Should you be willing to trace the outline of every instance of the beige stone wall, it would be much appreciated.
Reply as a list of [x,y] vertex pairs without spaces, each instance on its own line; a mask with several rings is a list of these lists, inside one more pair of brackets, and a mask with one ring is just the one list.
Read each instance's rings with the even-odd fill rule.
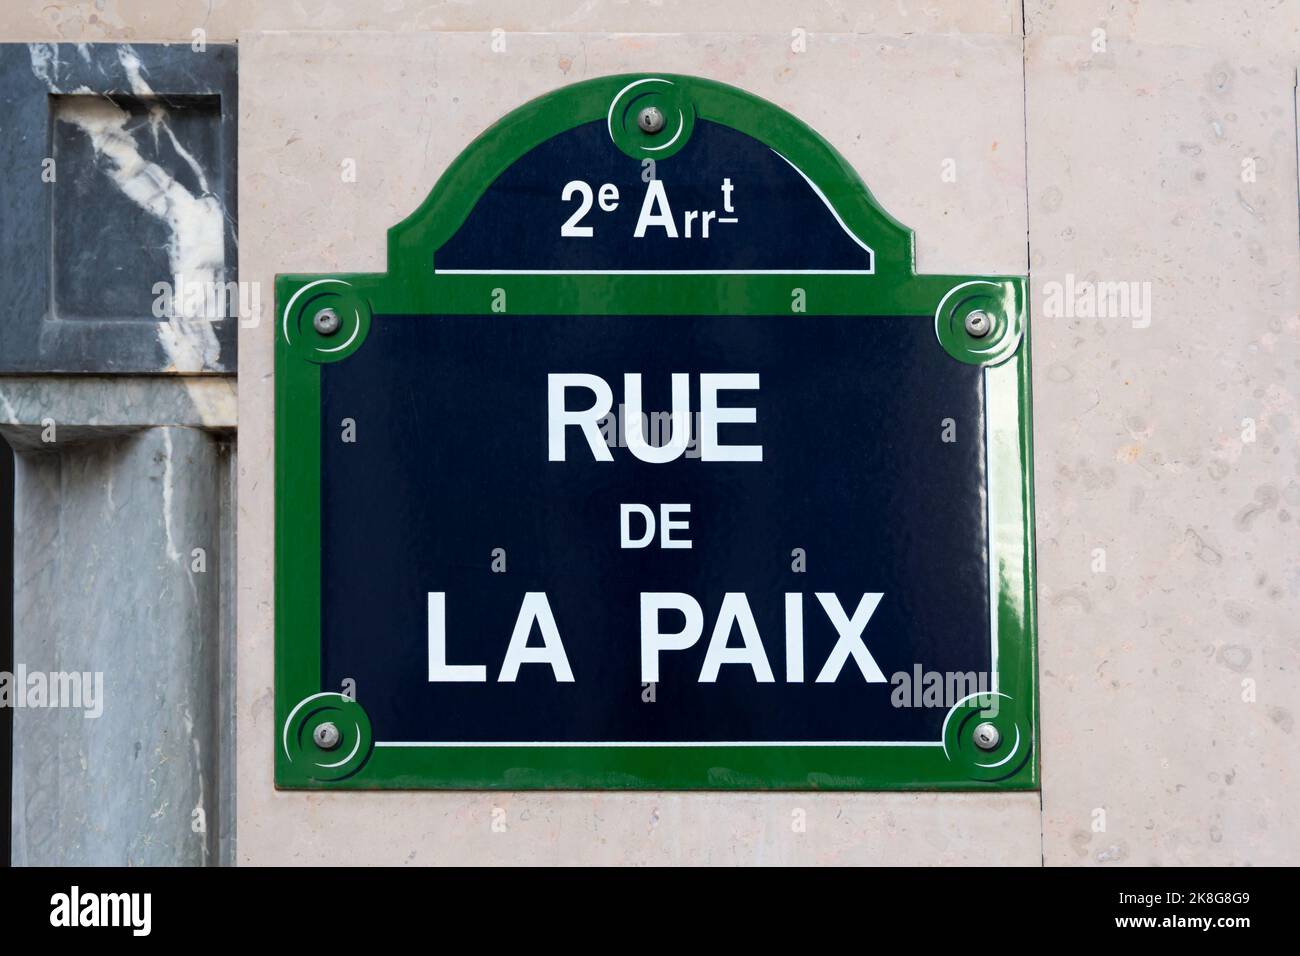
[[925,3],[871,2],[793,3],[788,0],[727,0],[708,4],[697,0],[467,0],[222,0],[10,0],[0,16],[4,37],[28,40],[109,41],[188,40],[196,27],[204,29],[209,40],[231,41],[251,32],[292,31],[489,32],[496,27],[510,32],[672,33],[734,33],[755,29],[783,33],[798,26],[814,32],[895,35],[958,32],[1020,36],[1021,0],[952,0]]
[[[532,96],[593,75],[646,69],[699,73],[752,90],[806,119],[854,164],[887,210],[916,230],[919,270],[1031,272],[1038,519],[1043,792],[1003,796],[906,794],[286,794],[272,790],[271,331],[268,324],[242,331],[240,382],[238,859],[242,862],[515,862],[1228,864],[1299,863],[1300,598],[1300,227],[1297,211],[1295,66],[1300,62],[1300,3],[1051,2],[1015,1],[901,3],[639,2],[178,2],[16,3],[0,9],[0,39],[190,40],[193,28],[241,45],[240,233],[242,277],[268,283],[276,272],[382,270],[385,230],[415,207],[454,155],[492,120]],[[1047,316],[1053,282],[1132,281],[1151,284],[1150,319]],[[807,53],[790,52],[793,28],[810,31]],[[940,181],[943,159],[957,159],[957,183]],[[506,53],[490,52],[491,29],[506,30]],[[355,184],[337,175],[345,156],[357,160]],[[493,807],[506,810],[506,832],[492,832]],[[807,832],[790,827],[796,809],[807,813]]]
[[[1080,36],[1031,36],[1029,44],[1029,212],[1035,355],[1044,851],[1048,863],[1295,863],[1300,860],[1300,813],[1289,795],[1300,781],[1300,748],[1295,723],[1300,701],[1300,465],[1296,429],[1300,421],[1300,324],[1294,71],[1300,47],[1288,58],[1112,40],[1105,54],[1088,58]],[[1044,316],[1046,283],[1077,279],[1138,280],[1152,284],[1151,323]],[[1104,810],[1107,832],[1094,834],[1089,817]],[[1256,441],[1242,441],[1247,418],[1255,423]],[[1093,570],[1095,550],[1104,548],[1105,570]],[[1248,159],[1255,165],[1255,181],[1242,181]]]
[[[493,53],[487,34],[246,34],[241,40],[241,264],[247,277],[269,283],[275,272],[383,270],[386,228],[412,211],[445,167],[473,137],[514,105],[585,77],[632,70],[683,72],[720,78],[770,98],[822,130],[864,175],[883,204],[924,237],[919,256],[922,269],[1023,273],[1026,268],[1022,88],[1019,39],[1009,36],[879,38],[836,34],[815,37],[816,55],[793,54],[787,33],[714,36],[509,34],[505,53]],[[1039,794],[947,796],[892,794],[291,794],[271,790],[272,543],[270,523],[254,521],[271,503],[271,327],[246,330],[241,342],[241,527],[239,856],[246,861],[578,862],[1039,862]],[[938,171],[944,156],[959,156],[964,174],[940,191]],[[356,159],[357,183],[342,183],[338,164],[346,156]],[[506,833],[491,831],[493,807],[506,811]],[[791,826],[795,810],[804,810],[809,831],[797,834]],[[961,72],[960,84],[935,82]]]

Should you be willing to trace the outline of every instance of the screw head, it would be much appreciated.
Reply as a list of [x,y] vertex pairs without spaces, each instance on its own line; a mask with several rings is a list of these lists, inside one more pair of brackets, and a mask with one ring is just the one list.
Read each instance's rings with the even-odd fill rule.
[[638,116],[638,127],[647,134],[654,134],[659,132],[665,127],[665,117],[661,110],[651,105],[641,110]]
[[341,326],[341,321],[337,313],[331,308],[324,308],[317,312],[313,319],[313,326],[320,335],[330,336],[336,333]]
[[965,328],[968,334],[976,338],[981,338],[985,336],[991,331],[993,324],[992,317],[986,312],[982,310],[974,310],[965,317]]
[[976,746],[982,750],[989,751],[996,749],[1001,741],[1001,735],[996,726],[989,722],[982,722],[975,727],[973,733],[973,740]]
[[313,732],[313,739],[317,746],[325,750],[332,750],[339,746],[341,739],[341,733],[333,722],[324,722],[316,727]]

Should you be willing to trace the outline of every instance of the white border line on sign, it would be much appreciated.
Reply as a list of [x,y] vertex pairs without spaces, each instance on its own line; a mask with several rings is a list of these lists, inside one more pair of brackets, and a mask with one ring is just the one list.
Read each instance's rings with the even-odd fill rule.
[[572,741],[550,742],[512,742],[485,741],[481,742],[376,742],[375,747],[406,748],[466,748],[477,747],[494,748],[517,747],[620,747],[639,748],[662,747],[762,747],[774,746],[789,747],[877,747],[896,746],[919,747],[943,747],[942,742],[880,741],[691,741]]
[[[999,596],[998,583],[999,565],[996,552],[997,528],[995,505],[997,498],[994,487],[992,416],[990,409],[990,396],[995,386],[994,368],[985,367],[984,372],[985,455],[985,503],[988,564],[989,626],[991,642],[990,649],[990,692],[996,695],[999,691]],[[1000,376],[995,379],[1000,386],[1001,380]],[[999,390],[998,398],[1002,397]]]
[[[998,497],[994,485],[992,419],[990,412],[991,396],[999,400],[1016,400],[1016,383],[1011,370],[1013,366],[1008,363],[999,368],[984,368],[985,498],[986,527],[989,573],[990,692],[1002,696],[999,691],[998,561],[995,503]],[[645,748],[658,747],[944,747],[943,730],[939,741],[513,741],[431,742],[376,741],[376,748],[481,748],[606,747]],[[944,729],[954,707],[943,722]]]
[[838,212],[820,188],[796,165],[786,157],[773,149],[775,154],[793,168],[804,180],[831,213],[843,231],[847,235],[861,248],[871,256],[872,268],[870,274],[874,274],[874,268],[876,257],[875,251],[849,229]]
[[720,270],[716,269],[698,270],[638,270],[634,269],[586,270],[470,269],[435,269],[435,275],[652,275],[874,275],[874,269],[870,270]]

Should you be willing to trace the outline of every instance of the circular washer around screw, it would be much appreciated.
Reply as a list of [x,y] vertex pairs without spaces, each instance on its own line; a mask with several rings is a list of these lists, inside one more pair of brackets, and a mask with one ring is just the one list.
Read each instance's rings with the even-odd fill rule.
[[320,335],[330,336],[336,333],[341,325],[341,321],[337,313],[331,308],[324,308],[317,312],[313,319],[313,326]]
[[996,726],[989,722],[982,722],[975,727],[973,733],[973,740],[976,746],[982,750],[991,751],[997,748],[1001,741],[1001,735]]
[[993,325],[991,316],[983,310],[974,310],[965,317],[965,328],[968,334],[976,338],[981,338],[987,335],[991,330]]
[[651,105],[641,110],[638,116],[638,125],[642,131],[648,134],[654,134],[660,132],[665,126],[665,117],[661,110]]
[[313,732],[313,739],[317,746],[325,750],[332,750],[339,746],[341,739],[341,733],[333,722],[326,721],[317,726]]

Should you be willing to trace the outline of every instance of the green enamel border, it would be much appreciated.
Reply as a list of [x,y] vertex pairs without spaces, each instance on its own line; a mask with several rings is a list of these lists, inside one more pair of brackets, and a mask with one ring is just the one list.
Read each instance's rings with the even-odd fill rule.
[[[532,147],[579,124],[606,118],[613,98],[644,74],[604,77],[561,89],[515,109],[465,148],[414,214],[389,230],[387,274],[281,275],[276,277],[276,508],[275,778],[277,787],[333,789],[631,789],[1024,790],[1038,787],[1035,600],[1029,326],[1023,276],[915,275],[912,232],[881,209],[854,170],[814,131],[778,107],[737,89],[699,78],[654,74],[671,81],[694,108],[694,117],[725,124],[765,142],[800,168],[823,192],[849,228],[874,248],[875,275],[623,275],[437,275],[432,255],[463,222],[488,184]],[[493,314],[493,290],[504,289],[511,315],[789,314],[792,288],[804,289],[808,315],[912,315],[937,325],[936,348],[947,348],[956,360],[986,365],[986,408],[999,407],[1003,417],[991,416],[987,439],[998,632],[998,689],[1007,697],[996,719],[1006,743],[1019,728],[1029,758],[1006,763],[1009,773],[977,767],[979,755],[958,749],[950,760],[943,747],[801,747],[797,746],[374,748],[365,739],[359,769],[339,780],[312,777],[311,759],[287,746],[286,720],[300,702],[320,693],[320,376],[320,338],[301,324],[304,302],[318,308],[323,298],[298,292],[322,279],[332,280],[342,305],[362,304],[365,324],[398,314]],[[970,282],[996,283],[1014,315],[1000,315],[998,330],[1012,329],[1019,338],[1000,350],[939,328],[938,307],[955,287]],[[363,343],[365,329],[343,357]]]

